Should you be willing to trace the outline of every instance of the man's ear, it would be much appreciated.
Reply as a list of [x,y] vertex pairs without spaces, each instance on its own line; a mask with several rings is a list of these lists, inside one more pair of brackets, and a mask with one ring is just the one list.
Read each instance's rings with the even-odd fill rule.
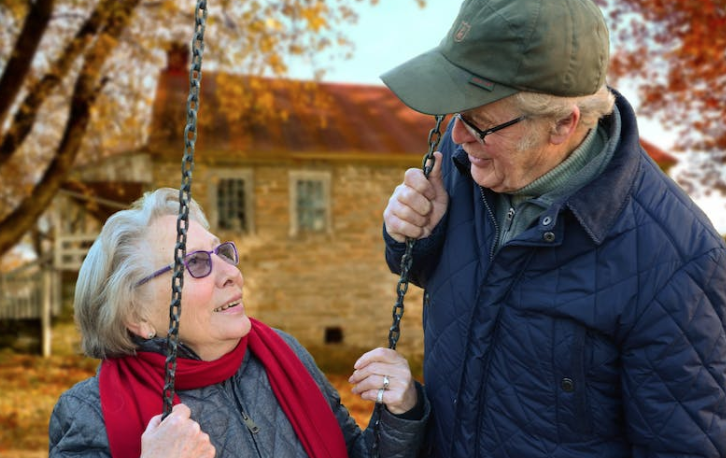
[[568,116],[557,121],[550,133],[550,144],[559,145],[567,142],[575,133],[579,124],[580,118],[579,106],[573,105],[572,110]]

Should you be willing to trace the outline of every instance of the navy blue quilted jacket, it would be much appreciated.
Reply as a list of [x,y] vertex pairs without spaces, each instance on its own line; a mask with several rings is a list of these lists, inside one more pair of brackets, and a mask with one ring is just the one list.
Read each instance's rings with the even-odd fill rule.
[[[469,176],[467,155],[445,135],[442,146],[444,183],[451,198],[447,214],[431,236],[415,243],[411,281],[425,289],[423,315],[425,342],[424,378],[434,414],[429,423],[428,456],[452,458],[608,458],[621,457],[644,458],[726,457],[726,246],[705,216],[641,149],[633,108],[618,94],[616,114],[601,121],[609,133],[615,153],[606,170],[592,182],[543,212],[537,223],[495,252],[496,226],[492,193],[477,186]],[[386,235],[386,259],[392,271],[398,272],[403,246]]]

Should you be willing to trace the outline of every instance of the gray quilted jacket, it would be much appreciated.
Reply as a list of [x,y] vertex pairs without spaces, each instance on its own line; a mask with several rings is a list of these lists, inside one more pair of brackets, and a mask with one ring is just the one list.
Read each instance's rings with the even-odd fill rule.
[[[210,437],[219,458],[232,457],[254,457],[277,458],[307,456],[290,423],[279,405],[271,388],[262,365],[251,352],[247,352],[239,371],[231,378],[220,384],[198,389],[177,392],[182,402],[191,409],[192,417]],[[54,409],[49,424],[49,458],[68,457],[111,457],[100,403],[98,377],[96,376],[77,384],[61,396]],[[347,445],[349,457],[370,457],[373,441],[373,427],[361,431],[345,407],[341,405],[339,395],[319,370],[310,354],[291,336],[278,331],[304,364],[319,386],[339,422]],[[421,419],[413,420],[393,415],[383,409],[381,424],[381,457],[415,457],[419,450],[430,408],[419,385],[419,405],[414,409],[422,412]]]

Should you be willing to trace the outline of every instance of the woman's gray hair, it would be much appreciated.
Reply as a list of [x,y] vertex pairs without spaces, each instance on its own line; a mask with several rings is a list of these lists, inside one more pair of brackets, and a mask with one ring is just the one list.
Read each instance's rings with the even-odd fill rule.
[[[179,215],[179,189],[162,188],[148,193],[132,204],[132,208],[117,212],[106,221],[99,235],[91,247],[80,269],[76,286],[74,303],[75,319],[81,333],[83,351],[88,356],[101,359],[135,353],[135,346],[125,323],[131,320],[145,319],[147,315],[144,305],[149,303],[149,298],[145,296],[145,288],[136,286],[139,281],[160,266],[153,266],[148,256],[150,248],[147,236],[149,226],[160,217],[167,215]],[[192,200],[189,205],[189,221],[195,221],[208,230],[209,225],[206,217],[197,203]],[[175,248],[170,246],[170,252]]]
[[601,118],[612,113],[615,101],[614,96],[604,84],[595,94],[579,97],[570,98],[530,92],[520,92],[511,97],[515,108],[526,116],[545,118],[551,121],[550,129],[554,128],[558,121],[570,115],[573,105],[578,106],[581,117],[580,124],[588,128],[594,127]]

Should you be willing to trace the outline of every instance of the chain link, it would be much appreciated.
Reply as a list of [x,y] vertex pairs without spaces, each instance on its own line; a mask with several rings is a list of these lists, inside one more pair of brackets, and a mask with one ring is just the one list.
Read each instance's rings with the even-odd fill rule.
[[[415,239],[407,238],[405,251],[401,259],[400,268],[401,272],[399,280],[397,284],[397,299],[392,311],[392,315],[393,321],[389,331],[388,339],[389,343],[389,348],[395,350],[400,336],[400,324],[404,311],[404,298],[408,290],[409,274],[413,260],[412,254],[415,243]],[[425,177],[428,178],[435,163],[435,158],[434,154],[441,138],[441,125],[446,115],[435,115],[436,122],[435,127],[430,130],[428,138],[428,151],[424,156],[422,162],[422,167]],[[374,433],[373,456],[378,458],[380,454],[380,420],[382,405],[377,403],[373,414],[376,419],[374,426]]]
[[206,25],[207,11],[206,0],[198,0],[195,13],[195,32],[191,43],[192,55],[189,78],[190,84],[189,95],[187,101],[187,113],[186,126],[184,130],[184,154],[181,167],[182,178],[179,193],[179,215],[177,221],[177,236],[174,254],[174,267],[172,281],[172,296],[169,311],[170,324],[167,339],[167,357],[165,363],[165,382],[163,390],[163,420],[171,413],[175,391],[175,375],[177,358],[179,321],[181,313],[181,303],[184,278],[184,267],[183,260],[186,254],[186,248],[189,208],[191,197],[192,174],[194,166],[194,155],[197,132],[197,113],[199,106],[200,83],[202,76],[201,67],[204,48],[204,33]]

